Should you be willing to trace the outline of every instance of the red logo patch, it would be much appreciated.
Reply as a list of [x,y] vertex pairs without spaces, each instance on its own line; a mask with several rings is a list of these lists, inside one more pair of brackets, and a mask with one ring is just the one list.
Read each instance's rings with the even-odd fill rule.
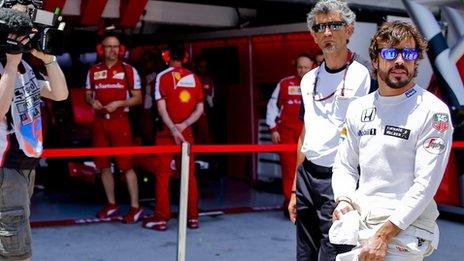
[[449,122],[433,122],[432,124],[433,128],[440,132],[442,132],[446,131],[449,127]]

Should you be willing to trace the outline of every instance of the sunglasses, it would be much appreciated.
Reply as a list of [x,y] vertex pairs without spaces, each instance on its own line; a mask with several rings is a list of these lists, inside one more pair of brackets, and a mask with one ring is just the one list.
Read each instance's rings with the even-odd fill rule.
[[419,54],[419,53],[418,49],[414,48],[401,48],[403,49],[397,48],[384,48],[380,49],[380,54],[383,59],[388,60],[395,60],[400,52],[404,60],[413,61],[414,61],[418,58]]
[[337,31],[341,29],[342,27],[346,25],[346,22],[340,21],[335,21],[331,22],[323,23],[313,25],[312,28],[313,31],[317,33],[319,33],[323,32],[328,28],[332,31]]

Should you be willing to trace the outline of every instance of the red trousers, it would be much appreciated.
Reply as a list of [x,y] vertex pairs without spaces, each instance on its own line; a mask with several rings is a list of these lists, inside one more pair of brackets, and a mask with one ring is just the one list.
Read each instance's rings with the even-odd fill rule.
[[[93,147],[132,146],[132,136],[128,115],[124,115],[108,119],[101,118],[96,116],[94,120],[92,133]],[[118,155],[120,156],[115,156],[117,165],[120,170],[124,172],[133,168],[132,163],[132,155]],[[97,169],[110,168],[111,164],[111,156],[101,156],[94,159]]]
[[[285,201],[285,205],[287,205],[290,199],[291,195],[291,191],[296,170],[297,151],[291,151],[289,152],[280,152],[280,158],[282,174],[282,187]],[[281,144],[293,144],[297,143],[302,129],[303,124],[295,126],[291,126],[279,125],[277,129],[280,134]]]
[[[169,220],[171,216],[169,192],[169,182],[171,177],[175,176],[175,172],[171,169],[171,162],[174,157],[176,161],[176,168],[180,176],[180,163],[181,159],[180,155],[168,154],[156,154],[159,163],[155,173],[156,182],[155,189],[156,202],[154,214],[154,218],[161,220]],[[190,154],[189,179],[188,208],[187,215],[189,219],[198,219],[198,194],[197,181],[195,176],[194,155]],[[165,125],[163,131],[157,134],[156,139],[156,145],[174,145],[175,142],[169,130]],[[191,144],[193,144],[193,135],[191,127],[189,127],[182,132],[185,139]]]

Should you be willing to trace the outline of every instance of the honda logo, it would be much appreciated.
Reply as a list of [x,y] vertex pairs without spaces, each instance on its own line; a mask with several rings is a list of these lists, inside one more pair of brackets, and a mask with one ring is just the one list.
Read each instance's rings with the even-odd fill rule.
[[376,113],[376,109],[374,106],[373,108],[365,109],[362,113],[361,118],[361,122],[370,122],[374,120],[375,118]]

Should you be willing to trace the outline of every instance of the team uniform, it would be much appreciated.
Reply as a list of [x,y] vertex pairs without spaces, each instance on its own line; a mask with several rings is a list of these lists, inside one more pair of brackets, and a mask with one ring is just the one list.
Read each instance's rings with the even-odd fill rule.
[[[266,122],[270,129],[270,131],[277,131],[280,135],[281,143],[286,144],[296,144],[301,133],[303,123],[299,117],[299,113],[301,109],[301,101],[300,78],[297,76],[290,76],[281,80],[277,85],[267,105]],[[296,154],[293,152],[280,152],[280,159],[282,170],[282,187],[285,200],[284,207],[286,208],[291,197],[291,193],[296,167]]]
[[303,103],[300,117],[304,119],[305,135],[301,150],[305,157],[304,162],[298,169],[296,189],[297,205],[297,260],[334,260],[338,250],[329,242],[328,233],[331,223],[332,215],[335,205],[331,184],[333,163],[338,148],[340,133],[349,103],[356,99],[369,93],[371,86],[371,80],[369,70],[358,59],[355,54],[354,59],[349,59],[345,66],[337,70],[329,70],[324,62],[318,67],[305,74],[301,82],[301,88]]
[[[0,198],[0,234],[0,259],[25,259],[31,257],[31,233],[29,221],[30,211],[29,207],[34,185],[35,173],[35,168],[43,149],[43,140],[41,110],[41,90],[49,84],[42,78],[38,79],[32,69],[26,62],[22,61],[19,70],[14,91],[13,101],[5,119],[0,121]],[[3,66],[0,65],[0,73],[3,74]]]
[[[105,63],[100,63],[91,67],[87,75],[86,90],[93,90],[93,98],[99,101],[104,106],[114,101],[121,100],[128,100],[131,90],[141,90],[140,78],[134,67],[122,62],[118,62],[109,69]],[[128,146],[132,146],[132,136],[128,114],[129,108],[118,107],[115,111],[110,113],[104,109],[95,112],[95,118],[93,124],[93,147]],[[116,156],[116,161],[119,168],[122,172],[132,169],[132,156]],[[95,157],[95,164],[98,169],[109,168],[111,161],[110,157]]]
[[435,222],[439,214],[433,198],[444,174],[451,148],[453,128],[448,107],[431,93],[416,85],[400,96],[383,97],[376,92],[357,100],[350,105],[347,115],[346,126],[343,130],[338,154],[334,165],[333,186],[335,197],[345,196],[352,200],[361,217],[359,236],[360,242],[368,240],[385,221],[390,221],[402,230],[388,246],[387,257],[406,258],[410,260],[422,260],[423,256],[431,253],[438,243],[438,227]]
[[[184,68],[170,67],[158,74],[155,86],[155,98],[157,101],[163,99],[166,103],[166,109],[169,116],[175,124],[180,123],[187,119],[195,110],[197,104],[202,103],[204,99],[202,87],[201,83],[198,77],[188,70]],[[155,189],[156,203],[154,215],[154,219],[166,221],[169,220],[171,216],[169,194],[169,182],[170,178],[173,174],[171,163],[173,159],[173,154],[158,154],[159,169],[155,170],[156,180],[156,187]],[[188,210],[187,214],[189,219],[198,219],[198,191],[194,165],[194,156],[190,155]],[[176,144],[168,127],[165,124],[163,129],[156,137],[156,145],[172,145]],[[193,144],[194,140],[191,125],[181,133],[188,143]],[[176,163],[181,163],[179,158]],[[179,165],[176,169],[180,169]]]

